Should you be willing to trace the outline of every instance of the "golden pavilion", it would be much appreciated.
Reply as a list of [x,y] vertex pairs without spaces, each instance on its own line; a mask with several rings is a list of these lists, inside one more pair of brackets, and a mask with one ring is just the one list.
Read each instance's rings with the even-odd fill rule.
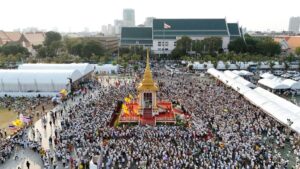
[[119,123],[137,123],[140,125],[155,125],[158,123],[165,123],[163,124],[169,123],[176,124],[176,114],[184,115],[184,113],[181,109],[177,109],[173,108],[172,103],[168,101],[157,101],[157,93],[159,90],[158,86],[153,79],[153,78],[150,66],[149,50],[147,50],[147,56],[146,65],[142,81],[141,81],[137,87],[138,95],[136,99],[125,99],[125,103],[122,104],[118,120]]

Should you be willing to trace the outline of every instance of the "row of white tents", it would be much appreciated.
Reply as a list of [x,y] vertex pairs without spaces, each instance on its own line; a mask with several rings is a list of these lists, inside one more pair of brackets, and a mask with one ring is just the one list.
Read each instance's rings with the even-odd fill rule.
[[271,89],[274,90],[286,90],[290,89],[295,90],[300,90],[300,82],[290,79],[285,79],[277,77],[272,74],[268,73],[265,73],[259,76],[263,78],[259,80],[258,83],[259,84],[266,87]]
[[[188,66],[192,66],[194,70],[207,70],[210,68],[215,68],[219,70],[237,70],[239,69],[244,70],[248,69],[250,65],[258,65],[256,66],[260,69],[271,69],[271,65],[270,63],[260,62],[261,63],[255,62],[238,62],[234,63],[228,62],[218,61],[216,65],[216,67],[210,61],[201,63],[199,62],[188,62],[182,61],[182,63],[188,63]],[[284,63],[274,62],[274,66],[273,64],[272,67],[274,69],[285,69],[286,67],[286,65]],[[299,67],[299,65],[289,65],[289,68],[294,69],[300,68]]]
[[260,87],[256,87],[255,89],[252,89],[248,86],[239,82],[232,78],[227,75],[230,73],[224,73],[213,68],[210,68],[207,72],[214,77],[221,81],[228,86],[229,86],[244,96],[247,100],[253,104],[258,107],[281,123],[289,126],[288,119],[294,123],[290,127],[297,132],[300,133],[300,107],[292,103],[287,100],[276,95]]
[[85,63],[81,64],[23,64],[18,67],[18,69],[8,70],[0,70],[0,97],[7,96],[19,97],[18,96],[34,97],[38,95],[43,96],[54,96],[63,89],[69,89],[70,85],[70,81],[75,82],[85,76],[94,71],[94,67],[90,64]]

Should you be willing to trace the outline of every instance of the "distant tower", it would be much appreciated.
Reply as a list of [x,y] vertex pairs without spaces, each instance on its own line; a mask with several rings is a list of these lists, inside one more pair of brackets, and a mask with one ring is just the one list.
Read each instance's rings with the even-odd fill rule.
[[289,21],[289,31],[297,34],[299,33],[300,25],[300,17],[291,17]]
[[147,56],[146,67],[144,73],[143,79],[141,83],[139,85],[137,89],[138,91],[138,102],[140,107],[139,108],[139,113],[144,116],[153,116],[158,114],[157,101],[157,92],[159,89],[157,85],[154,81],[152,77],[152,73],[150,67],[149,54],[149,50],[147,50]]
[[146,18],[144,23],[145,27],[153,27],[153,19],[156,19],[153,17],[148,17]]
[[128,27],[134,27],[135,25],[135,13],[134,9],[124,9],[123,12],[123,26]]

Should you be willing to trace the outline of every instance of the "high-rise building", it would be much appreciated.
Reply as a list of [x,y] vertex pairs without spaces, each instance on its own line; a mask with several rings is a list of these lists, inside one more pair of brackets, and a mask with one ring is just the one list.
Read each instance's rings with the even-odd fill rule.
[[123,21],[121,20],[115,20],[114,23],[115,30],[115,34],[117,35],[121,34],[121,28],[123,25]]
[[144,26],[147,27],[152,27],[153,25],[153,19],[156,19],[153,17],[148,17],[145,19]]
[[135,25],[135,13],[134,9],[123,9],[123,26],[128,27],[134,27]]
[[101,32],[105,35],[109,34],[108,33],[108,30],[107,25],[102,25],[102,27]]
[[300,25],[300,17],[291,17],[289,21],[289,31],[297,34],[299,33]]
[[108,34],[106,35],[115,35],[115,27],[113,25],[109,24],[108,24],[107,28],[108,30]]

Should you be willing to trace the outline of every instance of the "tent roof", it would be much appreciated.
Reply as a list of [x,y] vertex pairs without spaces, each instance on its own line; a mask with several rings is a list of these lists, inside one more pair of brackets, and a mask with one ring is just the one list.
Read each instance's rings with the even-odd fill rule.
[[39,63],[37,64],[25,64],[19,65],[18,69],[21,70],[45,70],[49,69],[52,70],[79,70],[82,75],[85,75],[93,71],[94,69],[94,67],[90,64],[86,63],[82,63],[76,64],[75,63],[69,64],[47,64]]
[[260,84],[272,89],[288,89],[291,87],[287,86],[289,85],[283,84],[280,82],[276,80],[268,79],[261,79],[257,82]]
[[275,76],[274,75],[267,72],[260,75],[261,78],[273,79]]
[[300,89],[300,82],[298,82],[294,80],[288,79],[286,79],[282,81],[282,84],[288,85],[291,89]]
[[257,92],[277,104],[290,111],[295,113],[299,112],[299,116],[300,114],[300,107],[299,107],[283,98],[278,96],[275,94],[264,89],[260,87],[256,87],[258,88],[253,89]]
[[69,82],[68,78],[71,78],[73,82],[77,80],[82,77],[82,74],[77,70],[27,70],[0,70],[0,79],[1,83],[31,83],[35,82],[41,84],[47,83],[51,83],[51,81],[56,82],[63,83],[67,84]]

